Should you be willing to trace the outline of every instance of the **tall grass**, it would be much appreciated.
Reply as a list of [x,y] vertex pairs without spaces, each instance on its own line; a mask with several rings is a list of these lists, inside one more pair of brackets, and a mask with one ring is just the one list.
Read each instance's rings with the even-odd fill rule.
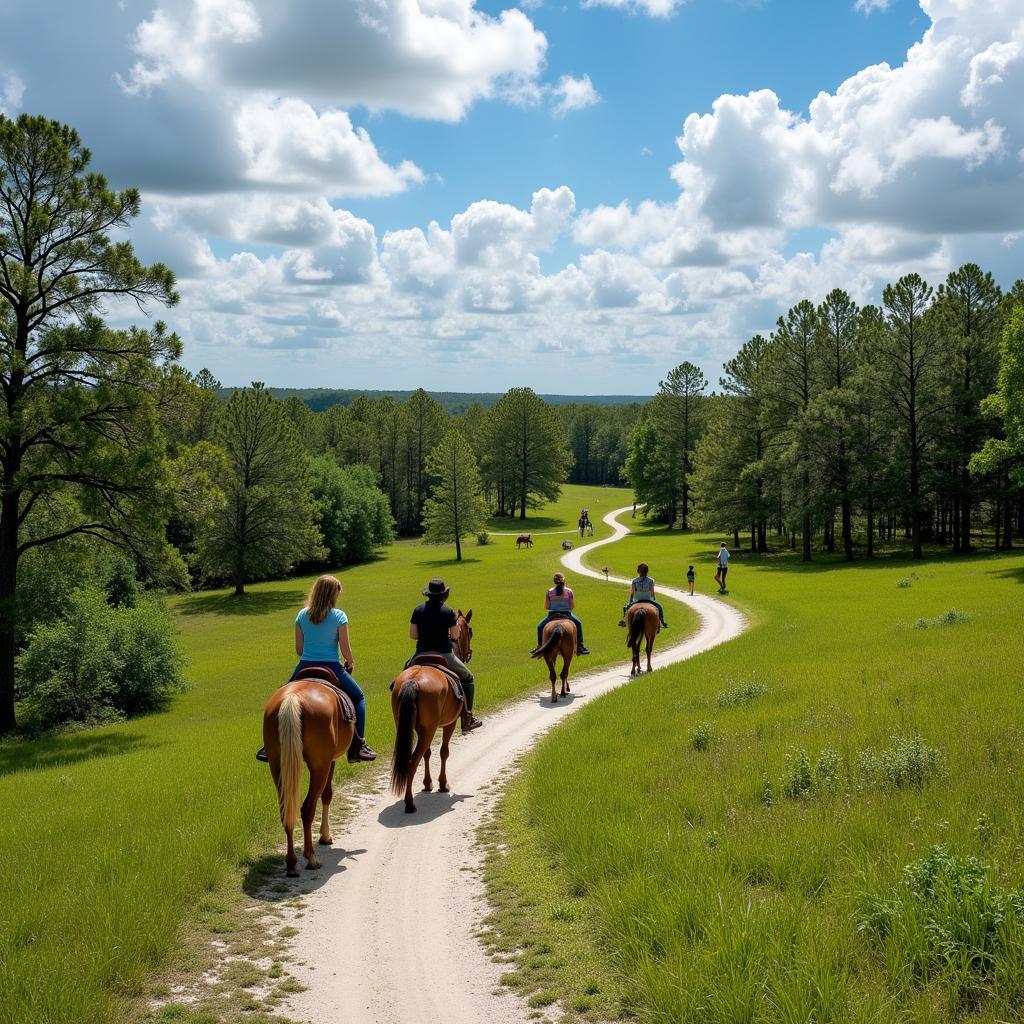
[[[562,894],[592,926],[588,938],[606,973],[621,983],[620,1012],[649,1023],[769,1022],[1019,1020],[1024,992],[1024,950],[1019,912],[1024,875],[1024,712],[1019,667],[1024,659],[1024,557],[936,558],[911,587],[897,587],[909,564],[901,557],[849,566],[823,559],[807,567],[785,555],[733,561],[729,589],[753,621],[747,634],[688,662],[646,677],[586,708],[542,742],[511,789],[516,815],[501,819],[513,863],[493,860],[490,884],[506,901],[529,907],[532,887],[515,874],[515,858],[557,859]],[[717,538],[651,532],[602,551],[602,561],[621,574],[642,555],[658,579],[681,586],[687,563],[697,563],[708,590]],[[940,856],[934,899],[905,883],[930,856]],[[572,1007],[573,982],[564,978],[560,992]],[[614,772],[579,771],[581,765],[614,765]],[[951,628],[914,629],[918,618]]]
[[[173,947],[181,920],[208,889],[248,858],[282,848],[276,801],[266,768],[252,758],[260,742],[262,704],[293,668],[292,623],[310,580],[289,580],[254,586],[243,600],[222,591],[184,596],[174,602],[190,664],[191,691],[174,702],[170,711],[111,727],[0,746],[0,1020],[5,1024],[80,1024],[121,1019],[121,1005]],[[357,678],[368,694],[368,737],[386,762],[393,734],[387,686],[409,653],[408,617],[427,579],[441,574],[451,583],[453,603],[474,610],[474,661],[478,707],[483,714],[501,702],[547,685],[544,669],[528,659],[549,578],[559,563],[561,537],[537,538],[534,549],[515,551],[512,538],[492,537],[493,544],[468,547],[464,563],[455,564],[452,549],[405,542],[391,546],[377,561],[344,571],[342,605],[350,616]],[[622,604],[621,587],[601,581],[573,580],[593,656],[576,664],[581,669],[623,659],[622,637],[615,626]],[[588,505],[594,518],[631,500],[624,490],[567,487],[559,504],[544,512],[546,518],[571,527],[581,506]],[[355,769],[339,764],[342,788]],[[458,757],[452,764],[452,784],[458,788]]]

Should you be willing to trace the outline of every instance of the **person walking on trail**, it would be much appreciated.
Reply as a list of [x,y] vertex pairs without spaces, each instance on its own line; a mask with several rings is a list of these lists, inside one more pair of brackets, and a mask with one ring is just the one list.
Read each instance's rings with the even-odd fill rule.
[[[316,580],[305,605],[295,618],[295,649],[299,659],[289,681],[293,681],[304,668],[324,668],[330,671],[339,683],[335,688],[347,695],[355,707],[356,729],[346,757],[350,763],[375,761],[377,754],[365,742],[366,716],[365,694],[351,674],[354,669],[354,658],[350,644],[347,614],[335,606],[343,585],[332,575],[323,575]],[[257,759],[264,762],[268,760],[264,747],[257,752]],[[322,679],[324,685],[332,686],[328,680]],[[339,647],[344,663],[339,659]]]
[[623,610],[623,619],[619,620],[618,626],[625,626],[625,615],[630,606],[638,602],[648,602],[654,604],[659,613],[661,627],[667,629],[668,625],[665,619],[662,605],[655,598],[655,580],[649,576],[649,566],[645,563],[640,563],[637,567],[638,576],[632,580],[628,601]]
[[717,558],[717,567],[716,578],[719,583],[719,593],[726,593],[726,581],[731,555],[725,542],[721,542],[719,552]]
[[543,639],[543,630],[546,624],[554,618],[567,617],[575,624],[577,633],[577,655],[586,655],[590,653],[583,643],[583,623],[574,613],[575,604],[573,591],[565,585],[565,576],[560,572],[556,572],[553,578],[554,586],[547,591],[545,601],[547,613],[537,626],[537,646],[531,654],[535,654],[540,647]]
[[416,651],[405,667],[410,668],[416,656],[428,653],[437,654],[444,658],[449,668],[460,678],[465,694],[465,702],[461,717],[462,732],[467,733],[483,726],[484,722],[472,714],[475,691],[475,678],[467,665],[454,653],[450,631],[458,622],[456,612],[446,604],[450,591],[442,579],[434,578],[421,593],[428,599],[413,610],[410,622],[409,637],[416,641]]
[[688,566],[687,576],[686,576],[688,584],[688,592],[689,596],[694,596],[695,574],[694,564]]

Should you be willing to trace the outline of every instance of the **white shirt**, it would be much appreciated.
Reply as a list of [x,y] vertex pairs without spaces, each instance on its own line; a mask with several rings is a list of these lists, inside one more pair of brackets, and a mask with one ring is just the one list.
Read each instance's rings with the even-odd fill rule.
[[725,548],[720,548],[718,556],[718,565],[727,566],[730,558],[730,552]]

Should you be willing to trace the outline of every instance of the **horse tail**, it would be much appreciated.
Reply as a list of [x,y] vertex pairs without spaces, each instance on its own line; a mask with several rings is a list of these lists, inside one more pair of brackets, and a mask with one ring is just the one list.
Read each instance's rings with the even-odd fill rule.
[[547,639],[543,641],[541,646],[536,649],[531,656],[536,659],[543,657],[547,652],[560,643],[562,636],[563,628],[560,624],[556,624],[550,631]]
[[280,765],[278,788],[282,823],[287,833],[293,829],[297,819],[303,758],[301,702],[299,695],[293,691],[285,696],[278,710],[278,731],[280,746]]
[[413,733],[416,717],[418,694],[418,683],[415,678],[404,684],[399,695],[396,738],[393,753],[391,779],[391,791],[398,796],[404,794],[409,781],[411,770],[411,758],[413,746]]
[[646,613],[641,610],[637,610],[629,619],[629,626],[627,642],[626,646],[632,648],[638,646],[644,635],[645,627]]

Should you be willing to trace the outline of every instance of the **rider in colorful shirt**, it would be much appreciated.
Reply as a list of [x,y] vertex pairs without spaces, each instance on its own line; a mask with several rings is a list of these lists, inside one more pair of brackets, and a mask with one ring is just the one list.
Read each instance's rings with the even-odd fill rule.
[[544,626],[549,622],[558,617],[567,617],[575,624],[577,632],[577,655],[586,655],[590,653],[583,643],[583,625],[580,619],[574,614],[574,595],[572,590],[565,586],[565,576],[559,572],[553,576],[554,586],[547,591],[545,601],[547,612],[546,616],[537,624],[537,649],[541,646]]
[[662,605],[655,598],[655,581],[648,575],[649,569],[646,563],[640,563],[637,567],[638,576],[633,579],[627,604],[623,609],[623,619],[619,621],[619,626],[625,626],[625,613],[631,605],[640,602],[648,602],[654,604],[658,611],[662,628],[668,628]]

